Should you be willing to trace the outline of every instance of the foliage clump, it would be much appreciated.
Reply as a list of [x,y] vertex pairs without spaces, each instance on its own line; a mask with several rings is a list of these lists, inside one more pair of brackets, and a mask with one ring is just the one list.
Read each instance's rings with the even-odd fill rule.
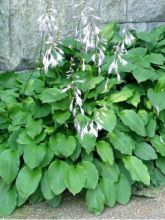
[[[139,33],[131,32],[134,40],[132,45],[125,44],[126,53],[122,53],[122,58],[119,53],[115,53],[114,45],[120,45],[123,40],[118,31],[115,24],[104,27],[102,33],[107,42],[104,51],[104,59],[100,66],[97,61],[91,59],[96,52],[95,48],[87,52],[80,41],[70,38],[66,39],[57,47],[63,57],[55,68],[47,68],[47,74],[43,70],[30,73],[22,74],[11,73],[0,76],[0,174],[0,215],[5,216],[11,214],[15,208],[19,207],[28,201],[32,203],[44,201],[55,208],[60,204],[63,192],[67,190],[74,195],[81,193],[85,196],[88,209],[98,215],[103,211],[105,206],[112,207],[117,203],[124,204],[128,203],[132,194],[145,187],[156,187],[165,185],[165,62],[165,27],[160,27],[149,33],[145,32]],[[117,70],[115,65],[117,60]]]

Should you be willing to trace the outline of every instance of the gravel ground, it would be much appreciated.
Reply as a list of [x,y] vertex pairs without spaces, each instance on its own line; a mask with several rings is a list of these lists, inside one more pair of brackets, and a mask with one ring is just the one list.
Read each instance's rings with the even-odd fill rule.
[[74,197],[70,195],[66,195],[60,207],[56,209],[49,207],[44,203],[37,204],[32,206],[30,205],[26,205],[21,208],[17,209],[8,219],[161,219],[165,219],[165,189],[160,192],[162,193],[157,193],[157,197],[153,198],[139,197],[133,197],[130,203],[124,206],[118,205],[113,208],[106,208],[104,212],[99,216],[97,217],[90,213],[88,211],[85,205],[84,199],[78,196]]

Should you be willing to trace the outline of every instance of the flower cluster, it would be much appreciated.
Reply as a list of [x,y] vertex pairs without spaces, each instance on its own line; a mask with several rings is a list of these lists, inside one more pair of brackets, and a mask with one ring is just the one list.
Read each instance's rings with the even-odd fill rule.
[[[105,57],[105,53],[107,42],[101,34],[100,29],[97,24],[99,22],[100,18],[94,14],[94,9],[88,5],[88,3],[83,0],[78,4],[74,8],[80,8],[81,11],[79,16],[75,18],[79,18],[80,24],[76,27],[77,40],[81,42],[84,48],[84,54],[88,53],[89,51],[92,52],[91,59],[98,68],[98,74],[102,73],[101,72],[101,68],[104,62]],[[83,95],[80,89],[75,85],[78,83],[84,83],[75,72],[77,71],[74,59],[71,57],[69,65],[69,70],[65,72],[67,78],[70,82],[67,87],[63,88],[62,91],[64,93],[70,90],[72,95],[72,97],[69,109],[74,119],[74,125],[76,130],[80,135],[82,139],[85,134],[90,134],[96,137],[98,136],[98,133],[102,128],[101,124],[97,120],[93,119],[89,119],[84,110],[83,105]],[[46,15],[39,18],[41,32],[47,33],[48,37],[47,43],[49,47],[44,56],[43,61],[45,72],[48,72],[49,67],[55,67],[60,64],[63,59],[63,52],[61,48],[59,48],[59,39],[54,42],[54,38],[53,33],[58,33],[59,29],[57,19],[57,10],[51,10],[49,16],[46,12]],[[108,74],[113,72],[117,75],[117,79],[120,80],[120,75],[118,69],[119,63],[126,65],[127,61],[123,59],[123,54],[127,53],[126,47],[131,45],[135,38],[128,32],[125,36],[123,40],[115,47],[115,58],[113,62],[109,66]],[[84,72],[86,69],[86,62],[85,58],[82,58],[82,71]],[[107,91],[109,80],[108,76],[105,85],[105,90]],[[97,113],[95,117],[99,117]]]
[[[100,32],[100,28],[97,25],[97,24],[100,20],[101,19],[97,16],[95,16],[95,13],[93,8],[91,7],[83,0],[78,4],[74,7],[80,7],[81,9],[80,17],[78,16],[77,15],[76,19],[79,18],[81,22],[80,29],[79,31],[78,29],[78,40],[82,42],[83,43],[85,52],[87,52],[92,49],[92,50],[96,51],[95,52],[91,58],[94,63],[97,64],[99,73],[101,73],[101,67],[104,61],[105,55],[104,56],[105,48],[107,43],[105,39],[101,36]],[[85,60],[83,60],[83,63],[82,70],[85,71]]]
[[[56,9],[47,9],[47,11],[42,15],[38,18],[39,26],[39,31],[43,34],[47,35],[47,40],[46,44],[48,45],[48,48],[44,56],[43,61],[44,68],[46,73],[48,72],[49,67],[56,67],[63,59],[63,54],[64,54],[61,48],[59,47],[60,43],[60,31],[58,23],[58,14]],[[54,43],[54,39],[56,36],[56,40]],[[53,50],[53,55],[52,53]]]
[[123,55],[127,53],[126,45],[127,46],[131,46],[135,40],[134,36],[129,32],[126,32],[126,33],[122,41],[117,44],[119,45],[115,46],[115,58],[111,64],[110,65],[108,70],[108,74],[111,74],[113,71],[117,76],[117,78],[119,82],[121,78],[120,75],[118,68],[119,68],[119,64],[126,65],[129,63],[124,59],[123,60]]

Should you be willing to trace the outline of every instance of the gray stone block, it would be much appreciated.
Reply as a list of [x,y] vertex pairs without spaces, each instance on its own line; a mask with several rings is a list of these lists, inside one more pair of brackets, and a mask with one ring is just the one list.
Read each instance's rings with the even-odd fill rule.
[[133,30],[137,30],[138,32],[142,31],[146,31],[147,29],[147,23],[125,23],[120,25],[121,29],[126,29],[131,30],[129,29]]
[[127,21],[132,22],[149,22],[156,21],[160,22],[161,21],[165,21],[165,0],[128,0],[127,15]]
[[[66,36],[73,35],[75,30],[75,26],[79,23],[79,19],[73,19],[73,17],[80,14],[80,8],[74,9],[74,5],[80,2],[80,0],[0,0],[0,70],[20,70],[27,69],[34,67],[40,56],[40,52],[42,43],[41,38],[41,33],[39,33],[37,19],[48,8],[53,7],[57,9],[58,13],[58,22],[60,27],[61,35]],[[156,25],[163,24],[158,22],[165,21],[165,0],[90,0],[85,2],[95,8],[96,14],[100,16],[102,25],[111,21],[118,21],[122,23],[129,23],[120,25],[122,28],[126,27],[136,29],[142,31],[147,29],[147,22],[149,30]],[[43,51],[46,49],[44,45]],[[45,46],[45,37],[44,39],[44,44]]]
[[100,0],[100,16],[103,23],[106,23],[112,21],[125,22],[126,20],[126,1],[124,0]]
[[157,27],[162,26],[160,25],[164,25],[165,27],[165,22],[150,22],[152,23],[148,23],[148,25],[147,30],[150,31],[154,28]]

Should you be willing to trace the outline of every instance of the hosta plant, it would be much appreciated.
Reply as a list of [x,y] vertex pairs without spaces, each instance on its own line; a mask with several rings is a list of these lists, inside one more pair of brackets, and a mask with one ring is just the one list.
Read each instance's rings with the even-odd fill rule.
[[[50,46],[44,58],[44,63],[46,74],[44,70],[29,72],[22,74],[11,73],[0,75],[0,193],[0,216],[8,216],[17,208],[28,202],[32,203],[46,201],[49,205],[56,207],[61,203],[64,192],[68,191],[74,195],[80,193],[85,197],[86,205],[90,211],[98,215],[107,207],[112,207],[116,204],[128,204],[132,194],[147,187],[157,187],[165,185],[165,61],[165,27],[158,28],[150,32],[135,33],[137,32],[127,33],[123,38],[119,33],[116,25],[112,24],[104,27],[102,31],[98,33],[98,44],[89,48],[89,42],[70,38],[65,39],[57,45]],[[104,40],[100,42],[100,34]]]

